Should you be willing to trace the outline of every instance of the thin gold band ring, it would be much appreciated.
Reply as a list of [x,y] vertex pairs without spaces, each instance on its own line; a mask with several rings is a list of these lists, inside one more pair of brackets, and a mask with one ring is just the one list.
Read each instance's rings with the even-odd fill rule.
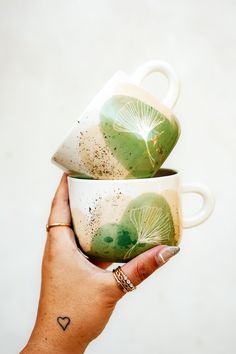
[[53,223],[51,224],[47,224],[46,226],[46,230],[48,233],[50,229],[54,227],[62,226],[63,227],[67,227],[71,228],[73,226],[69,223]]

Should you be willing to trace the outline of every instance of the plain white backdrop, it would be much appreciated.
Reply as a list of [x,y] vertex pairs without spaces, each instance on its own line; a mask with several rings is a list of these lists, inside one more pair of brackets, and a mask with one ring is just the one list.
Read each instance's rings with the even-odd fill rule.
[[[117,69],[122,69],[131,74],[136,66],[149,59],[163,59],[173,65],[179,74],[182,86],[181,95],[174,110],[182,126],[182,135],[175,149],[164,165],[178,169],[182,174],[184,182],[199,182],[207,184],[213,191],[216,201],[215,210],[210,219],[201,226],[184,231],[180,254],[149,279],[133,293],[127,296],[119,303],[109,324],[101,336],[87,350],[87,354],[135,354],[232,354],[236,352],[235,320],[236,316],[236,287],[235,254],[236,250],[235,191],[236,167],[235,159],[236,147],[235,87],[236,79],[236,0],[125,0],[76,1],[56,0],[0,0],[0,153],[1,165],[0,217],[1,229],[0,262],[1,319],[0,324],[1,354],[13,354],[19,352],[29,336],[36,314],[40,283],[40,267],[45,238],[45,228],[51,200],[62,172],[50,163],[50,157],[58,143],[93,96]],[[145,85],[161,98],[166,88],[165,80],[157,76],[146,80]],[[184,200],[185,214],[190,214],[198,208],[199,201],[189,197]]]

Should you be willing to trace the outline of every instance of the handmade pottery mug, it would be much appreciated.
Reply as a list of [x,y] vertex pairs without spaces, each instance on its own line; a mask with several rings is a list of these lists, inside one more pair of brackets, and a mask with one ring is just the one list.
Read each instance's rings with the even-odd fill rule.
[[[150,61],[139,67],[134,74],[130,77],[121,71],[117,72],[91,102],[52,157],[52,161],[68,173],[77,173],[79,177],[99,179],[118,179],[150,177],[154,175],[168,156],[176,143],[180,134],[180,130],[178,122],[171,110],[177,100],[179,92],[179,81],[174,71],[170,65],[161,61]],[[157,98],[140,86],[145,77],[155,72],[159,72],[165,75],[169,83],[168,92],[162,104]]]
[[[186,185],[181,185],[178,171],[162,169],[157,173],[158,177],[143,179],[109,180],[99,180],[79,179],[72,176],[68,176],[70,205],[74,230],[79,242],[79,246],[84,253],[91,258],[114,262],[126,262],[141,253],[159,244],[172,245],[178,245],[181,238],[182,228],[189,228],[199,224],[206,220],[212,211],[214,206],[213,198],[211,192],[204,186],[196,184]],[[195,215],[187,218],[182,218],[181,205],[181,193],[198,193],[203,199],[202,209]]]

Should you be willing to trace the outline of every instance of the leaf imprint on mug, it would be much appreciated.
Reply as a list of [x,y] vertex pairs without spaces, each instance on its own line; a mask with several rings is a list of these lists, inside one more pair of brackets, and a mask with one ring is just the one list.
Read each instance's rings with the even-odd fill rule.
[[154,193],[144,193],[130,202],[128,207],[125,212],[122,221],[123,225],[131,224],[134,228],[137,235],[136,242],[125,252],[124,259],[126,260],[130,259],[137,255],[137,253],[141,253],[139,250],[145,247],[145,250],[161,244],[173,245],[176,243],[175,236],[175,229],[172,215],[170,207],[166,199],[162,195]]
[[[148,137],[151,131],[158,126],[163,123],[165,119],[163,115],[159,112],[150,106],[139,100],[132,99],[121,107],[117,113],[116,119],[113,125],[114,130],[121,132],[125,132],[137,134],[144,140],[151,165],[154,167],[155,163],[155,158],[151,154],[148,144]],[[163,131],[158,132],[158,138],[165,132]]]
[[123,213],[120,220],[116,223],[109,223],[101,225],[94,233],[91,240],[91,248],[88,254],[101,260],[112,261],[126,261],[151,248],[157,245],[162,244],[173,246],[178,243],[178,238],[176,238],[174,222],[170,206],[165,197],[156,193],[149,192],[142,194],[136,198],[130,201]]
[[61,316],[57,317],[57,322],[64,332],[66,330],[69,325],[71,321],[69,317],[65,316],[64,317]]
[[147,244],[149,243],[158,245],[169,240],[172,230],[172,226],[169,220],[169,216],[163,208],[159,207],[142,207],[140,208],[132,209],[130,212],[130,220],[134,225],[137,231],[138,238],[137,239],[136,244],[131,247],[125,255],[125,259],[130,257],[133,250],[137,244]]

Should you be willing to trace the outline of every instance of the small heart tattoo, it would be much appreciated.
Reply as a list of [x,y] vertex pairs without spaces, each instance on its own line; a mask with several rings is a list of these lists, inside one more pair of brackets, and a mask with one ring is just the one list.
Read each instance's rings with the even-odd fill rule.
[[65,317],[67,316],[63,317],[59,316],[57,319],[57,321],[60,326],[63,330],[64,332],[70,323],[71,322],[69,317]]

